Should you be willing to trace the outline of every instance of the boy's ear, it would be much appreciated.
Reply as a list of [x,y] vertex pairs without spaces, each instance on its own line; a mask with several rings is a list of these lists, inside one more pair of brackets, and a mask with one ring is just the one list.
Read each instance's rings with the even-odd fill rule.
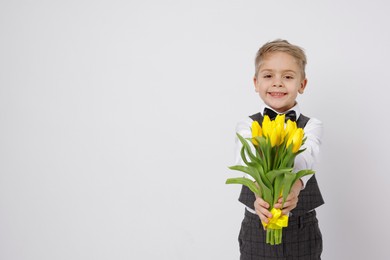
[[255,91],[258,93],[259,91],[257,85],[257,78],[255,75],[253,79]]
[[305,78],[306,79],[302,80],[301,84],[298,90],[299,93],[302,94],[303,94],[307,84],[307,79]]

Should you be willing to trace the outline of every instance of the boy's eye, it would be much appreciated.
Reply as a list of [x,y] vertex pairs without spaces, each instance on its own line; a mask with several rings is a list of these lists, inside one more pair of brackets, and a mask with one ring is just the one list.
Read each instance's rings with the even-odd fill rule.
[[288,79],[293,79],[294,77],[290,75],[286,75],[285,78]]
[[270,78],[273,77],[269,74],[267,74],[262,77],[266,78]]

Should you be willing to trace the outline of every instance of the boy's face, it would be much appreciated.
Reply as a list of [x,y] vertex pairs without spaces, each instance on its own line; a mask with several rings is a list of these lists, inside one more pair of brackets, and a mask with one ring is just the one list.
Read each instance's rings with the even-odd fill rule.
[[266,55],[260,65],[257,75],[254,79],[255,90],[266,104],[278,112],[284,112],[291,108],[295,105],[298,93],[302,94],[306,86],[307,80],[302,75],[301,69],[294,57],[284,52],[274,52]]

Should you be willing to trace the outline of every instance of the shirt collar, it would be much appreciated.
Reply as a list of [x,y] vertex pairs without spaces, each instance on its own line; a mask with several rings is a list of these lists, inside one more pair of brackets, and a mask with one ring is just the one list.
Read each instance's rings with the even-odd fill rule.
[[267,108],[272,110],[279,114],[282,114],[292,110],[295,111],[296,115],[296,117],[297,121],[300,115],[300,109],[298,103],[296,102],[295,106],[294,106],[290,109],[281,113],[278,112],[274,110],[274,109],[263,103],[260,106],[260,111],[262,115],[264,111],[264,108]]

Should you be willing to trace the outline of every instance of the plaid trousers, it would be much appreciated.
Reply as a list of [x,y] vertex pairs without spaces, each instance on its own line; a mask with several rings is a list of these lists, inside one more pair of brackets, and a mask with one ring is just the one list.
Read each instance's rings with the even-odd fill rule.
[[288,227],[283,228],[282,240],[282,244],[278,245],[270,245],[265,243],[266,237],[266,232],[263,228],[260,219],[257,215],[250,212],[245,209],[245,216],[242,222],[239,238],[240,254],[241,252],[240,260],[316,260],[321,259],[321,255],[323,247],[322,242],[322,237],[316,216],[316,212],[314,210],[301,216],[290,216],[289,219]]

